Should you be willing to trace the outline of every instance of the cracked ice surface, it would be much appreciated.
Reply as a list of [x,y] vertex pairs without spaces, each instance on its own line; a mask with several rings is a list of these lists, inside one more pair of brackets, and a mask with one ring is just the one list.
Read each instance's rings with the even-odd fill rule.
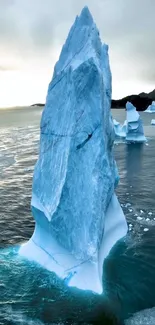
[[90,289],[102,293],[102,286],[101,282],[103,261],[116,241],[125,235],[127,231],[127,224],[121,208],[114,192],[119,180],[116,164],[113,155],[113,145],[115,134],[110,110],[111,102],[111,74],[109,65],[108,46],[101,43],[98,30],[87,7],[85,7],[71,29],[54,70],[53,78],[49,86],[46,102],[41,121],[40,146],[39,158],[35,167],[32,192],[32,212],[37,224],[31,240],[20,249],[20,253],[26,257],[33,259],[47,268],[55,272],[66,280],[68,284],[84,289]]

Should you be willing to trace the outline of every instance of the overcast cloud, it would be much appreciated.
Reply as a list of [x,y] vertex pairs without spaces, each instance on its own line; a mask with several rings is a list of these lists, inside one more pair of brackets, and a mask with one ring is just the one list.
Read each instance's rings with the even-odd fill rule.
[[[147,85],[151,87],[155,82],[155,24],[154,20],[155,10],[155,0],[64,0],[0,0],[0,71],[5,71],[13,68],[13,65],[18,68],[22,69],[26,63],[31,66],[36,62],[44,68],[44,64],[48,62],[48,67],[54,65],[52,54],[57,51],[61,47],[76,16],[81,10],[84,5],[88,5],[93,15],[100,32],[102,40],[109,44],[110,59],[113,76],[113,89],[118,88],[118,83],[131,81],[132,80],[137,83],[144,84],[144,89]],[[121,98],[121,90],[119,96]]]

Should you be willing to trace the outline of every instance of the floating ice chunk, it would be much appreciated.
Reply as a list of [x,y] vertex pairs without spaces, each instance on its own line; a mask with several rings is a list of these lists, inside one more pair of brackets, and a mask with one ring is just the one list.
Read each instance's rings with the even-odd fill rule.
[[126,120],[122,126],[118,121],[117,122],[114,118],[113,120],[115,133],[116,137],[123,138],[127,137],[126,136]]
[[137,218],[138,222],[139,221],[143,220],[143,218],[139,216]]
[[115,119],[113,119],[114,126],[119,126],[121,124]]
[[77,17],[64,46],[54,70],[53,78],[49,86],[46,102],[41,121],[40,142],[40,150],[39,157],[34,170],[31,206],[33,215],[36,221],[34,234],[27,244],[21,247],[19,253],[27,258],[37,262],[47,269],[53,271],[70,285],[86,290],[92,290],[99,293],[103,292],[102,281],[103,261],[115,243],[127,233],[127,224],[123,212],[115,194],[115,189],[119,180],[117,169],[113,154],[114,130],[110,109],[111,105],[111,74],[109,65],[108,46],[101,43],[98,30],[87,7],[85,7],[79,17]]
[[155,125],[155,119],[152,119],[151,121],[151,125]]
[[150,230],[147,228],[142,229],[145,231],[143,232],[148,232]]
[[126,203],[125,206],[127,208],[131,206],[131,203]]
[[149,105],[147,109],[146,108],[145,112],[150,113],[154,113],[155,111],[155,101],[153,101],[151,105]]
[[132,231],[133,227],[133,225],[131,224],[129,224],[129,231]]
[[126,106],[127,114],[127,124],[126,141],[129,142],[140,142],[138,143],[146,142],[146,138],[144,135],[143,124],[139,114],[136,110],[136,108],[131,104],[133,103],[127,102]]
[[121,124],[117,121],[114,119],[113,119],[115,134],[117,136],[119,136],[121,129]]

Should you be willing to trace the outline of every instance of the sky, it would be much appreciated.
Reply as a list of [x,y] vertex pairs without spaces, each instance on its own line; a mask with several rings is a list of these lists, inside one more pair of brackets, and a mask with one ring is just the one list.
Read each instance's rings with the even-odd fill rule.
[[135,94],[143,91],[147,92],[152,91],[155,87],[155,24],[154,20],[155,6],[155,0],[50,0],[0,0],[0,107],[6,107],[24,105],[28,105],[45,102],[48,85],[52,77],[54,65],[58,59],[62,47],[68,34],[70,28],[74,21],[77,14],[79,14],[84,6],[88,6],[100,31],[102,41],[109,45],[109,51],[110,63],[112,74],[112,87],[113,91],[112,96],[114,99],[121,98],[130,94]]

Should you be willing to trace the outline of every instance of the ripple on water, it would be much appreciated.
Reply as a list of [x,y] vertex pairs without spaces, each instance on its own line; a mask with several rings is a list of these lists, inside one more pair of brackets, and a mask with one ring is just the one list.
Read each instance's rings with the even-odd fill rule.
[[[149,146],[128,146],[124,143],[119,143],[115,148],[115,156],[119,170],[120,178],[120,183],[117,189],[117,194],[121,203],[129,225],[130,234],[134,236],[133,246],[139,245],[143,234],[147,240],[143,241],[147,244],[141,247],[141,253],[137,247],[133,254],[131,249],[123,251],[123,255],[119,258],[120,252],[117,252],[117,261],[113,265],[114,257],[109,261],[108,275],[112,277],[109,282],[113,284],[113,294],[118,296],[124,308],[136,305],[132,300],[134,294],[138,298],[136,294],[142,292],[145,300],[153,299],[153,290],[154,264],[150,265],[155,255],[154,246],[154,238],[153,231],[155,223],[155,202],[154,198],[155,192],[155,169],[151,167],[155,165],[155,155],[151,154],[155,151],[155,141],[149,140]],[[0,150],[0,228],[1,232],[0,241],[0,247],[4,247],[22,242],[28,240],[33,233],[34,223],[31,213],[30,206],[33,169],[38,156],[39,138],[39,119],[37,125],[1,129]],[[80,299],[69,293],[55,277],[32,263],[27,263],[18,259],[16,251],[3,250],[0,254],[0,295],[3,291],[3,299],[0,297],[1,304],[0,309],[0,322],[3,314],[5,320],[14,325],[21,324],[44,324],[45,311],[47,316],[47,322],[51,314],[58,316],[64,307],[64,313],[71,313],[71,307],[65,302],[69,299],[73,299],[72,307],[76,305],[78,309],[86,314],[88,306],[88,300],[91,306],[92,300],[89,296]],[[136,321],[135,325],[143,324],[142,321],[147,319],[142,316],[142,318],[133,319],[131,325]],[[125,276],[123,287],[114,285],[120,280],[123,281]],[[149,281],[150,299],[148,293],[146,284],[147,276]],[[133,264],[132,269],[128,263],[130,258]],[[122,297],[129,302],[123,305]],[[117,299],[113,299],[112,305],[116,305]],[[145,304],[141,298],[142,303],[141,307],[145,308]],[[139,283],[139,279],[141,279],[142,288]],[[28,315],[28,309],[33,316]],[[38,314],[42,316],[38,319]],[[137,265],[135,262],[137,257]],[[114,268],[117,264],[118,268]],[[129,259],[125,256],[130,256]],[[145,324],[152,325],[146,322]]]
[[0,250],[0,277],[1,281],[0,294],[0,321],[8,322],[12,322],[11,325],[24,324],[76,324],[90,324],[90,319],[96,319],[100,318],[102,324],[103,320],[106,324],[112,325],[111,319],[113,319],[112,308],[110,313],[108,305],[105,299],[101,296],[88,291],[82,291],[75,288],[68,288],[65,284],[65,282],[59,279],[55,274],[44,269],[34,263],[22,259],[18,254],[19,246],[6,249]]

